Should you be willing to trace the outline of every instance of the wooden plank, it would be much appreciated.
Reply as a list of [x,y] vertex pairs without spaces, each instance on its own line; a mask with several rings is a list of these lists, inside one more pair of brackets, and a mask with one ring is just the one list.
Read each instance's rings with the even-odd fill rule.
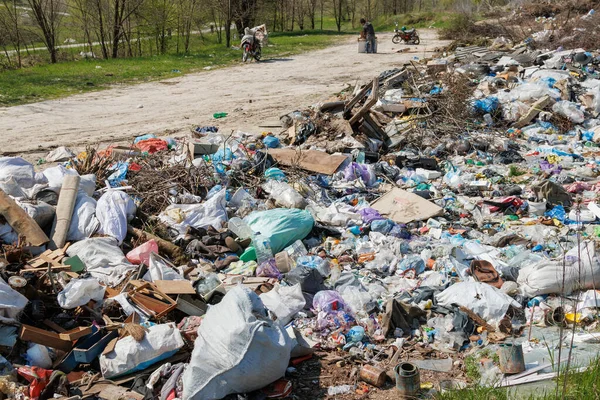
[[49,242],[49,239],[34,219],[29,216],[26,211],[17,204],[13,199],[0,189],[0,213],[6,220],[9,225],[21,236],[25,236],[27,242],[34,246],[40,246]]
[[460,306],[459,309],[464,312],[474,321],[479,325],[484,327],[488,332],[495,332],[496,329],[493,326],[489,324],[482,318],[469,309],[463,306]]
[[43,322],[45,325],[59,333],[62,333],[67,332],[66,330],[57,324],[50,320],[46,319]]
[[22,341],[28,341],[67,352],[71,350],[73,346],[72,342],[60,338],[59,334],[24,324],[22,325],[19,337]]
[[378,76],[373,81],[371,89],[371,93],[369,97],[363,106],[359,110],[359,111],[352,116],[349,121],[351,125],[355,124],[359,120],[374,106],[378,99],[378,95],[377,95],[379,84]]
[[88,327],[78,327],[68,331],[61,333],[58,334],[59,338],[63,340],[72,341],[74,341],[78,339],[91,333],[92,333],[92,327],[90,326]]
[[359,91],[357,95],[348,102],[345,107],[344,113],[349,113],[352,109],[359,101],[363,99],[369,90],[372,86],[372,80],[370,83],[366,85]]
[[166,294],[195,294],[196,292],[192,285],[190,281],[186,280],[155,280],[154,283],[158,289],[162,292]]

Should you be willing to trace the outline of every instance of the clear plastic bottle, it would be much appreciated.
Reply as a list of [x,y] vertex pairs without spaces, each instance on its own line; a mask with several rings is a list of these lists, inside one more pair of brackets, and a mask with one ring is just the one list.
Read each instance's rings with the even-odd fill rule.
[[267,236],[263,235],[258,231],[253,237],[252,241],[254,246],[257,258],[257,262],[259,265],[266,261],[267,261],[273,258],[273,253],[271,247],[269,238]]
[[308,255],[308,252],[301,240],[297,240],[289,246],[285,248],[285,250],[290,256],[293,260],[296,260],[300,257]]
[[228,225],[229,230],[231,230],[238,238],[243,239],[247,238],[252,237],[253,233],[249,226],[242,219],[237,217],[234,217],[229,220]]

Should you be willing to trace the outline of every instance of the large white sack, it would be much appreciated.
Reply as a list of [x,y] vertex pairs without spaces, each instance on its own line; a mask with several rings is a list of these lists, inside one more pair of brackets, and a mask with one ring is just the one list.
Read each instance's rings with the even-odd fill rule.
[[[544,294],[568,294],[578,290],[594,288],[600,280],[600,265],[598,261],[595,257],[595,250],[593,241],[585,241],[580,244],[579,248],[576,246],[567,252],[564,258],[552,260],[542,260],[532,265],[526,266],[520,270],[517,282],[519,283],[522,294],[528,297],[533,297]],[[564,291],[563,288],[563,270],[565,271],[564,276]],[[579,253],[582,257],[579,263]]]
[[33,186],[35,182],[35,173],[33,165],[20,157],[0,157],[0,181],[7,181],[11,179],[23,189],[29,188]]
[[448,306],[455,304],[468,308],[489,323],[496,326],[504,316],[511,305],[517,308],[521,308],[521,305],[509,296],[498,289],[486,283],[478,282],[459,282],[449,287],[442,292],[436,295],[437,303],[443,306]]
[[176,353],[184,344],[180,332],[177,328],[174,323],[169,323],[151,326],[141,342],[137,342],[131,335],[117,341],[114,350],[105,355],[100,355],[100,367],[104,378],[111,378],[122,375],[145,369],[159,361],[169,357]]
[[53,167],[48,168],[43,171],[43,174],[46,178],[48,182],[48,189],[52,190],[59,193],[64,181],[65,176],[70,175],[80,175],[73,169],[67,169],[62,165],[58,165]]
[[292,286],[282,286],[277,283],[270,292],[261,294],[260,298],[266,307],[277,316],[277,320],[281,325],[285,325],[290,322],[293,316],[305,307],[306,301],[302,292],[301,285],[297,284]]
[[96,212],[97,202],[91,197],[84,193],[79,192],[76,201],[73,212],[72,217],[67,236],[67,241],[71,241],[73,242],[83,240],[89,237],[99,229],[100,223],[96,217]]
[[231,393],[244,393],[259,389],[284,376],[290,357],[292,342],[284,328],[267,317],[262,300],[253,292],[238,286],[229,291],[220,303],[209,308],[199,329],[189,365],[183,376],[183,400],[197,400],[220,399]]
[[101,196],[97,203],[96,210],[96,216],[100,224],[100,233],[115,237],[120,245],[126,236],[128,222],[134,217],[136,210],[135,204],[129,195],[121,191],[114,190],[110,190]]
[[86,239],[75,243],[67,249],[67,255],[71,257],[77,255],[86,266],[86,271],[101,282],[111,286],[115,286],[121,282],[129,271],[135,270],[137,266],[130,263],[129,262],[119,247],[115,239],[110,237],[97,237]]
[[226,189],[223,189],[208,200],[201,204],[174,204],[167,207],[159,216],[159,220],[178,231],[181,235],[185,234],[187,227],[204,228],[211,226],[219,230],[227,220],[226,203]]
[[28,299],[13,289],[0,277],[0,322],[11,323],[16,322],[16,318],[20,312],[24,309],[28,302]]

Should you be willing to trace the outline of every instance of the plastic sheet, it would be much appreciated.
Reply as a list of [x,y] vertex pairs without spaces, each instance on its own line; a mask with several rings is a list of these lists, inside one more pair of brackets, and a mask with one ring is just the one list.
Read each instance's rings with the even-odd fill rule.
[[99,199],[96,208],[96,215],[100,224],[100,233],[112,236],[117,240],[119,244],[123,241],[127,233],[127,226],[129,221],[134,217],[136,210],[135,204],[129,195],[121,191],[117,191],[109,190]]
[[99,302],[103,299],[105,291],[105,287],[99,284],[97,280],[93,278],[89,278],[85,279],[72,279],[65,287],[62,291],[58,293],[57,298],[59,305],[64,309],[72,309],[86,304],[91,300]]

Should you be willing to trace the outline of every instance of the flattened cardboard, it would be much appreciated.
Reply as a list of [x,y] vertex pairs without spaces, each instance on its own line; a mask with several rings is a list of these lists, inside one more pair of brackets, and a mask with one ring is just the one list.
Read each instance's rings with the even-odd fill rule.
[[427,220],[432,217],[438,216],[443,213],[443,209],[435,204],[417,195],[398,188],[395,188],[370,205],[384,216],[385,216],[397,223],[403,224],[415,221]]
[[277,162],[287,166],[292,166],[297,165],[306,170],[309,171],[322,174],[331,175],[336,172],[339,167],[346,159],[346,157],[341,155],[330,155],[324,152],[316,150],[307,150],[297,151],[293,149],[270,149],[269,153]]

